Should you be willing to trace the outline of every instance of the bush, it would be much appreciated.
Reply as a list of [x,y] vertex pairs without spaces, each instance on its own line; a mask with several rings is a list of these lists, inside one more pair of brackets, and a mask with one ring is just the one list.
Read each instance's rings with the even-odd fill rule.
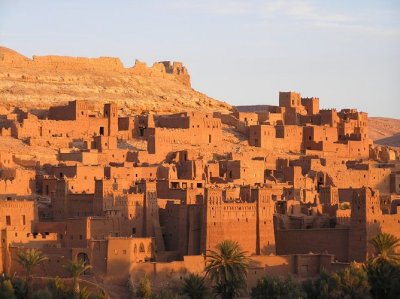
[[26,295],[26,284],[24,280],[16,277],[13,277],[12,280],[12,284],[14,288],[15,294],[17,299],[24,299],[26,298],[25,293]]
[[342,270],[332,274],[322,272],[318,278],[314,280],[309,280],[304,283],[303,287],[309,299],[315,299],[328,298],[332,299],[349,298],[370,298],[370,286],[369,286],[367,274],[361,266],[356,264],[351,264],[350,266]]
[[368,276],[368,280],[370,284],[372,296],[375,298],[400,298],[400,265],[394,264],[386,261],[382,261],[378,263],[367,262],[365,266]]
[[251,293],[251,298],[256,299],[272,298],[279,299],[293,299],[306,298],[306,295],[303,291],[300,284],[295,281],[290,277],[285,279],[278,277],[265,276],[259,280],[256,286],[252,288]]
[[32,296],[32,299],[52,299],[53,297],[51,292],[46,288],[45,289],[41,289],[34,292]]
[[171,291],[172,290],[164,289],[155,294],[152,294],[150,298],[153,299],[179,299],[180,297],[176,294]]
[[66,299],[73,298],[73,291],[67,288],[59,277],[54,278],[56,279],[52,279],[48,281],[48,288],[51,293],[53,298]]
[[151,289],[151,283],[146,274],[142,279],[140,279],[136,292],[136,296],[140,298],[147,299],[151,297],[152,290]]
[[10,279],[4,279],[0,284],[0,298],[9,299],[15,299],[16,297],[14,288]]

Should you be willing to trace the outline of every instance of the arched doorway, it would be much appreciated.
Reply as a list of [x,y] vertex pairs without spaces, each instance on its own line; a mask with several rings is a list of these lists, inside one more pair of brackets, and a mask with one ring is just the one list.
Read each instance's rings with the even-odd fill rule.
[[[78,261],[82,261],[87,265],[91,264],[90,263],[90,261],[87,254],[82,252],[77,255],[77,259]],[[86,270],[83,274],[84,275],[88,275],[90,274],[90,270]]]

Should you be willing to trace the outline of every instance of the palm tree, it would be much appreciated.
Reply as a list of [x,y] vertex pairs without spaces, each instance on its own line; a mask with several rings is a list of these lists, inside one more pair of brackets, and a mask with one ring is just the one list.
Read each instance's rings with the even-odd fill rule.
[[370,240],[369,239],[369,243],[372,244],[375,250],[375,257],[371,258],[373,263],[377,263],[383,261],[396,264],[400,262],[400,254],[396,252],[396,248],[400,245],[400,239],[391,234],[385,233],[380,233]]
[[80,259],[76,261],[71,261],[66,267],[70,274],[73,279],[73,286],[74,296],[75,298],[79,298],[80,290],[79,281],[79,277],[86,271],[92,268],[92,266],[86,263],[86,261]]
[[229,240],[225,240],[218,244],[216,251],[211,250],[207,251],[206,259],[206,268],[205,266],[206,275],[216,284],[215,289],[216,293],[220,295],[223,298],[232,298],[238,294],[238,291],[246,285],[247,272],[250,260],[237,242]]
[[17,260],[20,265],[25,269],[27,287],[26,288],[26,297],[29,298],[31,297],[32,283],[32,272],[34,268],[48,259],[45,255],[43,255],[41,251],[40,251],[33,248],[32,249],[22,250],[18,251],[17,256]]
[[191,299],[201,299],[206,298],[206,297],[208,293],[207,287],[205,285],[204,281],[204,277],[194,274],[190,274],[189,276],[185,278],[183,284],[181,292],[182,294]]

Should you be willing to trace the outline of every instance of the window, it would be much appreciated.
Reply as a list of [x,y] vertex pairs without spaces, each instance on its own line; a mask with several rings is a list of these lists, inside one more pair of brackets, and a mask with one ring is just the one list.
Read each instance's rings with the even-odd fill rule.
[[7,226],[11,226],[11,216],[7,215],[6,218],[6,224]]
[[26,225],[26,219],[25,215],[22,215],[22,225]]
[[126,250],[123,250],[123,254],[126,254]]

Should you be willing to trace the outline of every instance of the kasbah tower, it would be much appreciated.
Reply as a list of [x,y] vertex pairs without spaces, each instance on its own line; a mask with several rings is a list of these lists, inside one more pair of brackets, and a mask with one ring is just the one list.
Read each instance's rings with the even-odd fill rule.
[[[92,268],[84,274],[89,281],[101,281],[103,285],[126,285],[127,281],[138,281],[146,274],[155,289],[160,290],[192,273],[204,276],[208,252],[216,249],[223,240],[233,240],[251,258],[246,283],[249,291],[262,276],[291,276],[300,281],[317,276],[323,269],[329,273],[343,269],[354,261],[361,263],[375,255],[369,240],[382,233],[389,233],[400,239],[400,154],[398,148],[374,144],[370,138],[368,114],[354,109],[321,109],[322,100],[316,97],[304,97],[295,91],[283,91],[276,95],[276,102],[258,106],[235,107],[209,98],[191,89],[189,72],[181,62],[158,61],[149,67],[139,61],[132,67],[126,69],[118,58],[83,58],[56,56],[35,56],[30,59],[8,48],[0,48],[0,81],[28,91],[25,98],[9,93],[0,111],[0,141],[4,146],[0,146],[0,273],[24,277],[24,270],[18,261],[18,255],[30,249],[40,250],[48,259],[33,271],[34,277],[70,277],[64,265],[69,261],[83,261]],[[120,98],[121,87],[117,85],[124,81],[135,80],[150,89],[157,85],[175,92],[180,90],[200,99],[200,104],[190,106],[190,100],[179,102],[167,96],[156,98],[144,88],[141,93],[150,100],[127,101]],[[103,89],[113,91],[117,97],[90,97],[79,91],[80,84],[94,88],[94,82],[108,76],[116,79]],[[58,98],[51,90],[66,81],[76,96]],[[32,100],[39,91],[38,80],[50,86],[39,101]]]

